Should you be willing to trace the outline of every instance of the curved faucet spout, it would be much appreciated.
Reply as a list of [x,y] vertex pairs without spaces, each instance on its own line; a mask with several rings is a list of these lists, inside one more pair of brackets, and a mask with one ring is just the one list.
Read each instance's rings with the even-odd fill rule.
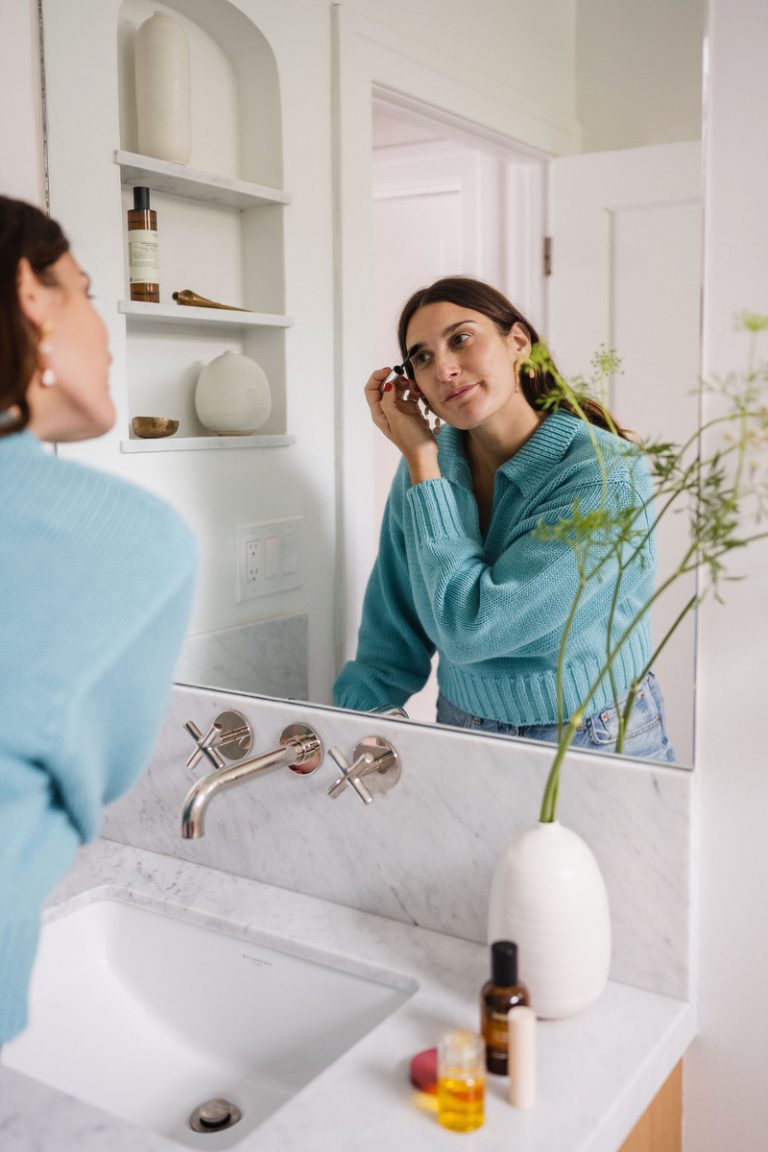
[[184,839],[197,838],[204,836],[205,813],[210,802],[215,795],[242,782],[268,773],[284,765],[303,775],[311,774],[319,765],[323,755],[322,743],[316,733],[306,725],[291,725],[282,733],[280,746],[276,749],[227,768],[216,769],[200,779],[189,790],[183,804],[181,828],[181,834]]

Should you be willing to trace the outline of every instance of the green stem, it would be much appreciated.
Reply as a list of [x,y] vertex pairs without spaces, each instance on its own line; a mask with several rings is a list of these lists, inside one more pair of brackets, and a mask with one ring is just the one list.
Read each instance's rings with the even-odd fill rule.
[[625,705],[619,720],[619,730],[615,750],[618,755],[622,753],[627,728],[639,685],[644,679],[684,618],[699,601],[699,596],[695,595],[690,598],[653,652],[650,658],[637,678],[633,680]]
[[[738,398],[732,411],[704,422],[681,446],[660,444],[655,450],[668,455],[658,463],[659,482],[652,496],[628,510],[629,518],[621,526],[619,540],[603,547],[603,555],[588,573],[585,559],[577,552],[579,584],[566,621],[558,653],[556,683],[558,718],[558,744],[542,798],[540,821],[553,822],[556,816],[562,765],[583,717],[585,708],[608,675],[614,700],[619,712],[614,661],[652,605],[679,578],[705,564],[710,565],[712,586],[716,588],[719,574],[718,560],[727,552],[768,536],[768,532],[755,533],[740,540],[734,538],[734,527],[740,504],[750,418],[764,422],[765,410],[754,407],[756,391],[742,393],[742,403],[750,406],[739,410]],[[587,582],[597,577],[606,564],[615,560],[618,568],[610,604],[605,661],[581,705],[564,726],[563,683],[567,643]],[[614,644],[613,632],[623,580],[630,565],[639,558],[663,518],[682,496],[695,501],[690,513],[691,541],[676,568],[636,612]],[[653,652],[641,675],[633,680],[620,713],[616,751],[623,750],[627,728],[640,683],[690,610],[704,597],[697,593],[690,597]],[[607,504],[608,466],[595,430],[581,406],[577,395],[554,369],[563,394],[574,414],[582,420],[589,434],[600,471],[603,496],[601,510]],[[737,422],[739,434],[736,444],[720,450],[708,461],[702,459],[701,447],[704,434],[721,425]],[[735,480],[729,486],[723,487],[723,461],[736,452]],[[711,519],[721,508],[725,517],[723,531],[718,533],[719,523]],[[694,445],[697,451],[689,464],[684,460]],[[635,526],[642,516],[646,519],[639,533]],[[749,382],[753,380],[751,348]],[[654,514],[648,518],[647,511],[654,504]],[[587,540],[587,547],[594,546],[593,536]],[[629,548],[629,559],[624,558],[625,548]],[[645,451],[653,453],[653,444]]]
[[582,710],[577,710],[571,717],[563,735],[558,742],[557,751],[547,779],[541,807],[539,820],[543,823],[555,822],[558,797],[561,765],[577,731],[580,725],[582,717]]
[[[697,565],[679,568],[664,581],[645,602],[625,628],[617,643],[609,652],[604,666],[599,675],[585,695],[585,699],[589,700],[597,690],[607,674],[610,666],[644,615],[649,611],[653,604],[659,597],[678,577],[696,569]],[[657,653],[667,641],[679,622],[696,601],[703,598],[702,594],[697,594],[681,613],[679,618],[664,638],[663,644],[658,647]],[[768,539],[768,530],[745,538],[739,542],[739,547],[745,547],[749,544],[762,539]],[[646,674],[651,664],[649,664],[642,675]]]
[[565,623],[563,627],[558,653],[558,658],[556,670],[556,700],[558,724],[558,740],[562,739],[563,734],[564,712],[563,677],[567,644],[579,604],[587,583],[580,572],[579,584]]

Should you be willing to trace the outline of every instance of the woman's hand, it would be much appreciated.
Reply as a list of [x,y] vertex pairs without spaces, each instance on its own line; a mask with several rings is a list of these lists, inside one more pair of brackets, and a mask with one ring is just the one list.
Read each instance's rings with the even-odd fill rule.
[[408,464],[413,483],[440,478],[441,474],[437,461],[437,441],[418,405],[417,395],[409,389],[409,382],[406,377],[398,377],[387,385],[383,383],[391,372],[391,368],[382,368],[373,373],[366,384],[365,393],[374,423],[381,431],[400,451]]

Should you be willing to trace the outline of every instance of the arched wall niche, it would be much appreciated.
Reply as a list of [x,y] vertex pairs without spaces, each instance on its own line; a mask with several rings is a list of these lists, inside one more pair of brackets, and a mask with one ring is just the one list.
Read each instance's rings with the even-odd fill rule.
[[138,153],[134,68],[134,41],[138,25],[159,10],[181,22],[189,38],[192,74],[192,152],[190,166],[268,186],[281,187],[283,178],[281,98],[277,63],[270,44],[256,25],[228,0],[175,0],[171,3],[158,3],[153,0],[123,0],[117,16],[120,143],[124,150]]

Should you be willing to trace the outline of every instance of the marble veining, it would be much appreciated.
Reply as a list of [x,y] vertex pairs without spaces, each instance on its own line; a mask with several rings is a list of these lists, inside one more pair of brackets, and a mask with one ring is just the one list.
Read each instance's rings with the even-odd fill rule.
[[[222,872],[102,839],[84,849],[49,904],[48,916],[62,915],[98,897],[131,900],[243,936],[275,937],[286,950],[310,948],[386,969],[418,984],[414,996],[235,1147],[240,1152],[378,1152],[383,1146],[413,1150],[454,1148],[457,1136],[438,1127],[433,1114],[418,1107],[406,1078],[410,1055],[433,1044],[443,1027],[477,1025],[477,992],[487,973],[487,947],[235,876],[222,883]],[[504,1152],[511,1147],[540,1152],[615,1152],[683,1053],[695,1033],[695,1012],[688,1003],[611,982],[598,1003],[571,1020],[541,1023],[538,1032],[538,1101],[532,1113],[517,1112],[505,1102],[505,1080],[490,1078],[485,1126],[464,1142],[479,1152]],[[0,1066],[0,1147],[6,1152],[170,1152],[180,1145],[135,1127]]]
[[[313,706],[177,686],[173,704],[148,771],[136,788],[107,813],[104,837],[470,941],[485,942],[488,891],[493,867],[503,846],[519,830],[535,821],[553,750],[545,746]],[[643,762],[573,753],[565,764],[559,818],[588,842],[602,867],[609,893],[614,941],[611,979],[682,999],[690,995],[690,828],[694,778],[689,772]],[[314,775],[302,778],[284,768],[215,797],[207,813],[205,838],[186,842],[180,836],[180,807],[187,789],[207,768],[185,769],[191,745],[182,725],[191,718],[204,730],[220,710],[237,707],[254,726],[256,751],[274,749],[285,726],[300,719],[314,725],[326,748],[336,744],[349,758],[357,741],[371,734],[387,735],[399,752],[404,770],[396,788],[367,807],[348,789],[335,801],[325,794],[339,772],[328,756]]]
[[[308,618],[306,614],[294,614],[228,629],[188,636],[183,644],[176,668],[176,679],[182,683],[203,684],[215,687],[223,683],[231,690],[304,701],[308,696]],[[269,660],[262,658],[265,652],[269,652]]]

